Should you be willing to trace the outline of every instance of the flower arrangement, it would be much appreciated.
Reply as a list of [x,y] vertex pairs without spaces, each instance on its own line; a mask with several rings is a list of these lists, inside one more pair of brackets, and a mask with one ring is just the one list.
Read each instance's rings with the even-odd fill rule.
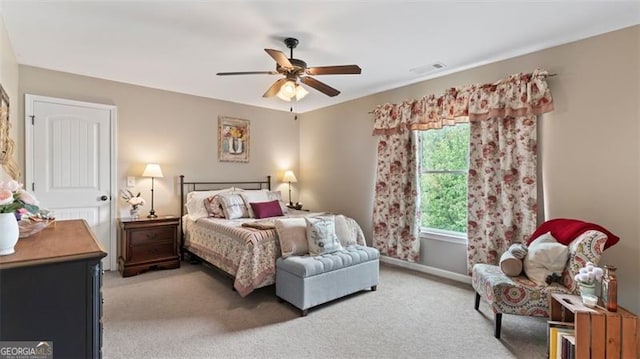
[[14,180],[8,181],[0,181],[0,213],[15,213],[17,219],[25,215],[38,213],[39,208],[39,204],[34,195],[26,191],[22,187],[22,185]]
[[137,195],[134,195],[131,191],[127,190],[121,190],[121,197],[126,201],[132,206],[132,209],[137,210],[139,206],[143,206],[145,202],[143,198],[139,196],[141,195],[140,191]]
[[597,281],[601,280],[603,274],[603,270],[592,263],[587,261],[585,267],[581,268],[574,278],[577,283],[587,285],[593,285]]
[[242,127],[236,126],[231,126],[227,128],[225,128],[225,132],[224,136],[227,137],[237,138],[240,139],[244,138],[244,130]]

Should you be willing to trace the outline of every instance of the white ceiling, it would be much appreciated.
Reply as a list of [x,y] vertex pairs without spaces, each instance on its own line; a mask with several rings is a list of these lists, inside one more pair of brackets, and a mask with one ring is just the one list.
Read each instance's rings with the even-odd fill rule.
[[[217,72],[275,70],[275,62],[262,49],[271,48],[289,53],[282,41],[286,37],[296,37],[301,41],[293,56],[305,60],[309,66],[357,64],[362,68],[362,75],[324,75],[316,78],[343,92],[332,99],[308,87],[310,94],[294,106],[295,112],[305,112],[449,73],[557,45],[640,23],[640,1],[473,1],[459,2],[411,1],[182,1],[34,1],[0,0],[0,8],[18,63],[161,89],[286,111],[290,104],[275,98],[266,99],[261,96],[280,75],[216,76]],[[409,71],[436,62],[447,64],[443,72],[418,74]]]

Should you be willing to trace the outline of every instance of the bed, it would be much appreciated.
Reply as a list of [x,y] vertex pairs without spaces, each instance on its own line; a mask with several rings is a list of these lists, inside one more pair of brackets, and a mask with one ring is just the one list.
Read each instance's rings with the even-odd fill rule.
[[[180,247],[182,256],[194,258],[207,262],[233,278],[233,287],[243,298],[258,288],[270,285],[275,283],[276,259],[282,255],[277,233],[273,225],[273,218],[258,219],[252,218],[216,218],[208,216],[203,212],[200,203],[217,191],[240,190],[248,191],[271,190],[270,175],[263,181],[211,182],[186,182],[182,174],[180,180],[182,234]],[[301,211],[287,209],[286,217],[316,216],[323,213]],[[358,243],[364,243],[364,237],[359,226],[355,230],[358,234]],[[353,220],[351,226],[358,226]]]

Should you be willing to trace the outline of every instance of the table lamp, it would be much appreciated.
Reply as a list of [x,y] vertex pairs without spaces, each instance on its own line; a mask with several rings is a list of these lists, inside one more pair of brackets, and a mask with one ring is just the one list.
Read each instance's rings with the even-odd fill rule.
[[146,165],[146,166],[142,175],[144,177],[151,177],[152,181],[151,194],[151,208],[149,213],[148,218],[157,218],[154,208],[154,178],[160,178],[164,177],[161,168],[159,164],[150,163]]
[[293,183],[297,182],[297,179],[294,174],[292,170],[286,170],[283,178],[283,182],[288,182],[289,186],[289,206],[292,208],[293,204],[291,200],[291,185],[292,181]]

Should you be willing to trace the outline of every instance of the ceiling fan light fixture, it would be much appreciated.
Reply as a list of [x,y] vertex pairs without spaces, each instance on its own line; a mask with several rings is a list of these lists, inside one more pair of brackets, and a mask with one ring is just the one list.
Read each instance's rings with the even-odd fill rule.
[[280,91],[275,95],[279,98],[284,101],[290,102],[291,100],[292,99],[287,97],[281,92],[283,91]]
[[296,88],[297,84],[292,80],[287,80],[281,87],[278,93],[279,98],[285,97],[289,100],[295,96],[296,94]]
[[298,101],[305,97],[309,92],[300,85],[298,84],[297,83],[296,88],[295,96]]

